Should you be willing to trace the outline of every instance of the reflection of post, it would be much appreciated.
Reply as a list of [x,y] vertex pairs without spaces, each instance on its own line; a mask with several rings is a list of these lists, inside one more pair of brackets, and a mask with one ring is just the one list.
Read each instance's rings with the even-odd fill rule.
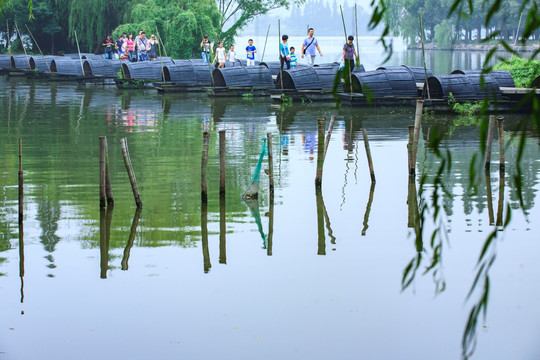
[[204,200],[201,204],[201,239],[203,255],[203,263],[204,273],[208,273],[211,267],[209,251],[208,242],[208,230],[207,226],[208,212],[208,204]]
[[322,190],[320,187],[316,187],[315,192],[316,190],[316,195],[317,217],[318,239],[318,248],[317,255],[326,255],[326,249],[324,227],[324,204],[322,196]]
[[362,127],[363,138],[367,157],[369,168],[371,180],[372,184],[376,182],[373,165],[368,139],[366,129]]
[[108,153],[108,148],[107,139],[105,136],[104,140],[105,146],[105,189],[107,201],[107,205],[109,206],[113,206],[114,205],[114,201],[112,192],[112,188],[110,178],[109,164]]
[[419,136],[420,132],[420,128],[422,120],[423,104],[423,100],[417,100],[416,104],[415,121],[414,128],[413,151],[413,173],[415,176],[416,170],[417,152],[418,148]]
[[328,236],[329,236],[331,240],[330,239],[331,244],[336,244],[336,238],[333,234],[333,229],[332,231],[330,220],[324,201],[324,199],[321,193],[321,200],[323,209],[323,213],[326,225],[326,228],[328,232]]
[[267,255],[272,257],[273,235],[274,212],[274,195],[275,194],[271,193],[269,199],[269,220],[268,227],[267,248]]
[[225,130],[219,130],[219,147],[220,169],[220,185],[219,190],[220,198],[225,198],[226,178],[226,153]]
[[24,240],[23,217],[24,192],[23,185],[22,156],[22,141],[19,137],[19,162],[18,181],[19,185],[18,192],[18,200],[19,204],[18,213],[19,237],[19,274],[21,282],[21,298],[20,300],[22,304],[24,300],[24,276],[25,272],[24,263]]
[[130,251],[134,243],[134,241],[136,234],[136,230],[138,226],[140,215],[142,211],[142,209],[140,208],[136,208],[135,214],[133,218],[130,233],[127,244],[124,250],[123,257],[121,263],[121,269],[124,270],[128,270],[129,264],[128,266],[128,262],[130,255]]
[[269,190],[270,196],[273,196],[274,190],[274,182],[273,167],[273,163],[272,142],[272,137],[271,133],[267,133],[268,161],[268,166],[269,166],[268,170],[269,180]]
[[408,189],[408,227],[414,229],[416,235],[415,239],[415,243],[417,251],[420,252],[423,250],[423,242],[420,224],[417,193],[415,177],[413,176],[409,176]]
[[206,204],[207,201],[207,170],[208,154],[209,138],[209,134],[206,130],[203,134],[203,145],[202,149],[201,170],[201,201]]
[[499,139],[499,143],[500,163],[499,170],[503,172],[505,171],[505,156],[504,151],[505,153],[504,144],[504,132],[503,128],[504,118],[500,116],[497,120],[498,130]]
[[121,148],[126,168],[130,181],[133,193],[137,207],[142,207],[142,202],[140,196],[138,187],[133,169],[129,153],[127,142],[127,138],[123,138],[121,141]]
[[408,128],[408,143],[407,147],[408,153],[408,170],[409,176],[414,176],[415,174],[415,167],[413,163],[413,147],[414,129],[414,125],[410,125]]
[[503,218],[504,196],[504,187],[505,185],[504,181],[505,179],[504,162],[502,164],[503,168],[504,169],[499,172],[499,194],[497,214],[496,222],[496,226],[502,226],[503,224]]
[[108,258],[108,248],[107,239],[106,220],[107,214],[105,209],[100,209],[100,278],[105,279],[107,278]]
[[324,159],[324,142],[326,117],[322,116],[318,118],[318,150],[317,163],[315,183],[316,187],[322,187],[322,179]]
[[486,147],[485,168],[487,172],[490,170],[491,155],[492,147],[493,135],[495,124],[495,115],[490,115],[489,118],[489,122]]
[[225,197],[221,197],[220,200],[220,234],[219,257],[219,263],[226,264],[226,204]]
[[[488,169],[486,169],[485,172],[486,189],[487,201],[488,211],[489,221],[489,225],[493,225],[494,223],[493,203],[492,196],[492,191],[491,184],[490,173]],[[486,167],[488,163],[486,161]]]
[[99,194],[100,209],[104,209],[106,205],[106,183],[105,179],[106,175],[106,153],[105,155],[106,149],[105,136],[99,136],[99,155],[100,183],[100,196]]
[[375,187],[375,183],[372,182],[370,187],[370,191],[368,200],[364,216],[363,224],[364,226],[362,230],[362,236],[365,236],[368,228],[368,223],[371,207],[373,200]]

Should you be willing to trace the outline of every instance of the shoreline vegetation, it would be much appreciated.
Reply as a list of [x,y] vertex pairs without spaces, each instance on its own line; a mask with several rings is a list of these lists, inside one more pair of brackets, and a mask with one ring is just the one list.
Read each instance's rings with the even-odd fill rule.
[[[507,49],[500,44],[491,44],[469,43],[459,43],[453,44],[449,46],[443,46],[439,47],[437,43],[428,43],[424,45],[424,50],[436,50],[446,51],[450,50],[471,51],[482,51],[486,52],[490,51],[494,48],[497,48],[498,51],[507,51]],[[515,45],[509,44],[510,47],[515,51],[519,53],[530,52],[534,52],[540,50],[540,42],[535,44],[525,45]],[[422,50],[422,43],[416,43],[408,46],[407,45],[407,49],[412,50]]]

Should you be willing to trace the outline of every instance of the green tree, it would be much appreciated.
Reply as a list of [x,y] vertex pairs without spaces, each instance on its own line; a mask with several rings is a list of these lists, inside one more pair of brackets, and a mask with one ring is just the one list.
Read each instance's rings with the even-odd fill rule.
[[232,43],[233,39],[241,29],[257,16],[264,14],[271,10],[284,7],[288,9],[291,4],[301,5],[305,0],[259,0],[255,1],[235,0],[218,0],[217,5],[220,16],[219,18],[217,38],[226,43]]

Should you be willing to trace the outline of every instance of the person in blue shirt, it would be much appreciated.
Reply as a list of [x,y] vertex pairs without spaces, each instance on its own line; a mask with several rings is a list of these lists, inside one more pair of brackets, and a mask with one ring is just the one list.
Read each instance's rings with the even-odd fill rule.
[[288,35],[282,35],[282,40],[280,44],[280,67],[282,71],[284,64],[285,62],[287,65],[287,69],[290,69],[290,54],[287,42],[288,38]]
[[314,29],[310,28],[308,31],[308,37],[305,38],[301,49],[301,56],[303,59],[305,55],[308,59],[308,63],[311,67],[314,65],[316,54],[316,49],[321,57],[323,56],[321,51],[317,40],[314,36]]
[[256,47],[254,46],[253,45],[253,41],[254,40],[250,39],[248,41],[248,46],[246,47],[247,61],[247,66],[254,66],[255,64],[255,53],[257,53]]

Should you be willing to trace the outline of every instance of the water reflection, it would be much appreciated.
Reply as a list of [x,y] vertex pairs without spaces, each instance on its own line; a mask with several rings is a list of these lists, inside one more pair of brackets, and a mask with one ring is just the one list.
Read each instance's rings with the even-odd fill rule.
[[114,207],[110,206],[105,209],[100,209],[100,279],[107,279],[107,273],[109,269],[109,254],[110,244],[111,226]]
[[123,253],[121,264],[121,270],[128,270],[129,266],[128,262],[129,260],[131,248],[133,247],[135,237],[142,209],[141,207],[136,207],[135,213],[133,218],[127,243]]
[[254,219],[257,226],[258,231],[261,238],[262,239],[263,249],[267,249],[267,238],[265,234],[263,229],[259,206],[259,203],[258,198],[244,198],[243,196],[243,200],[248,207],[250,211],[251,215]]
[[227,230],[226,219],[226,199],[224,195],[220,197],[219,220],[220,224],[219,251],[219,263],[223,264],[227,264],[226,249],[226,234]]
[[211,263],[208,242],[208,204],[206,201],[202,201],[201,204],[201,244],[203,256],[203,267],[204,273],[208,273],[212,267]]

